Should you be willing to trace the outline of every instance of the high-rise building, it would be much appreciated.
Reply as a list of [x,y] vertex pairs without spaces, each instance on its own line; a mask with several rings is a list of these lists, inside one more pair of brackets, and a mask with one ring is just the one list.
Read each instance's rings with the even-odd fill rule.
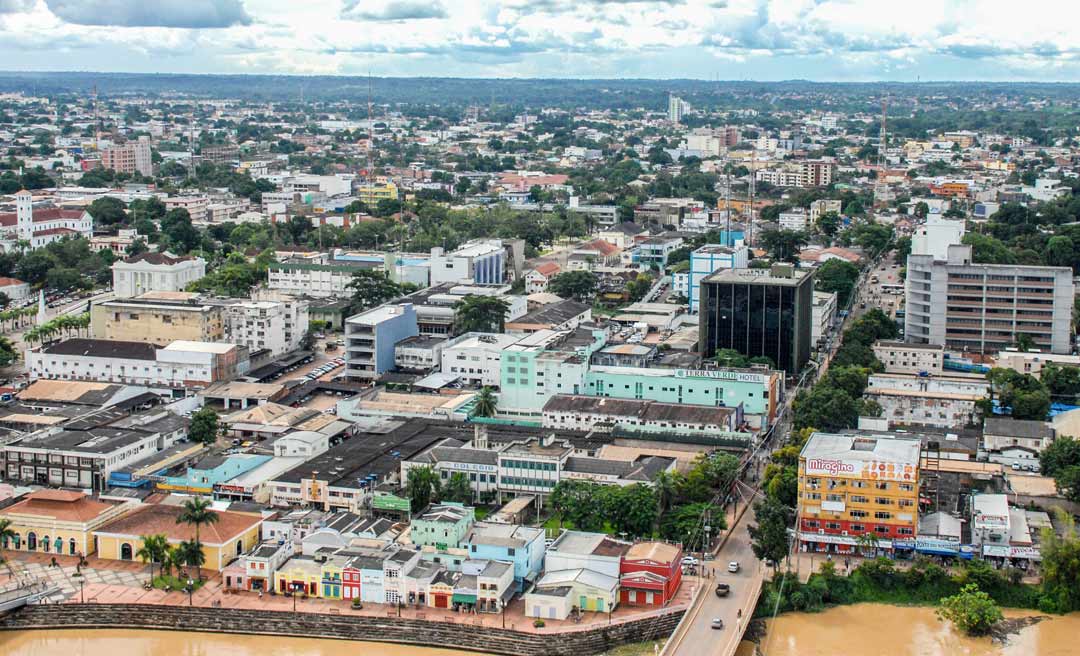
[[119,173],[126,173],[131,174],[138,173],[148,177],[153,175],[153,169],[150,137],[144,135],[139,137],[137,141],[127,143],[121,146],[113,146],[102,151],[102,166],[107,169],[111,169]]
[[837,165],[833,162],[810,160],[801,163],[801,170],[803,183],[799,186],[807,187],[824,186],[830,185],[833,181],[835,176]]
[[[1071,326],[1075,289],[1071,267],[983,264],[972,262],[972,246],[952,244],[947,246],[945,259],[940,259],[934,254],[911,254],[907,261],[905,335],[906,341],[918,344],[939,344],[954,349],[985,353],[1002,351],[1026,338],[1038,349],[1054,353],[1071,353]],[[931,241],[930,250],[940,250]]]
[[770,357],[777,367],[786,370],[788,374],[796,374],[809,361],[812,341],[813,275],[811,270],[797,269],[790,265],[774,265],[771,270],[757,269],[739,269],[721,270],[703,279],[700,286],[699,323],[699,339],[703,357],[713,357],[718,349],[732,349],[749,357]]
[[800,453],[798,468],[798,538],[802,550],[854,554],[866,540],[861,536],[872,536],[878,549],[892,553],[897,547],[897,543],[914,544],[918,523],[918,511],[921,444],[919,438],[887,435],[835,434],[817,432],[812,434]]
[[668,116],[668,120],[674,123],[680,123],[685,115],[690,109],[689,104],[683,101],[680,97],[673,95],[669,95]]

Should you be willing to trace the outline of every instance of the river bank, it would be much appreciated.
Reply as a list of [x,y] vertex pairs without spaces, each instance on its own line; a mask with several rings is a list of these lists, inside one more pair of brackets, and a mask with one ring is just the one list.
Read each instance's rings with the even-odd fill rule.
[[584,656],[601,653],[622,645],[651,641],[662,642],[674,629],[685,610],[679,609],[641,619],[548,634],[494,628],[471,622],[466,617],[459,621],[432,621],[401,618],[276,611],[133,604],[70,603],[66,604],[25,606],[0,618],[0,631],[20,631],[32,629],[140,629],[332,639],[391,643],[440,648],[451,645],[457,650],[511,656]]
[[[1042,621],[1022,628],[1003,643],[996,642],[989,637],[971,638],[956,632],[951,625],[938,619],[934,608],[919,606],[895,606],[872,603],[860,603],[833,607],[817,613],[786,613],[765,621],[766,631],[757,648],[761,656],[831,656],[842,653],[846,656],[952,656],[958,654],[966,656],[1070,656],[1078,653],[1076,636],[1080,634],[1080,613],[1049,617]],[[1022,609],[1004,609],[1005,618],[1016,618],[1042,614]],[[752,656],[755,652],[753,643],[743,642],[738,656]]]

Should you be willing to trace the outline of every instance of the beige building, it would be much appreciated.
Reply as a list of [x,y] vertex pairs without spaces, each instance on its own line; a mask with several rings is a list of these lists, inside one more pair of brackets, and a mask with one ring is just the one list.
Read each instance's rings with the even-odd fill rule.
[[194,294],[183,292],[150,292],[131,299],[116,299],[93,306],[91,310],[91,329],[94,337],[100,339],[134,341],[165,345],[177,340],[200,342],[222,341],[224,337],[224,327],[222,307],[205,303]]
[[944,347],[940,345],[920,344],[913,344],[891,341],[878,341],[873,346],[874,355],[884,365],[886,373],[921,374],[919,373],[939,374],[943,373]]

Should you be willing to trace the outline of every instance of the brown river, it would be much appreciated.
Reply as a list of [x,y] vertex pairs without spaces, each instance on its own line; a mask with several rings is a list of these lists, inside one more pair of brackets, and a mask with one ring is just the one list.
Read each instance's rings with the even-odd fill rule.
[[[814,614],[790,613],[768,622],[768,632],[761,644],[763,656],[1072,656],[1080,654],[1080,613],[1057,616],[1021,630],[1004,645],[993,644],[989,638],[969,638],[953,631],[951,627],[937,619],[934,609],[922,607],[899,607],[875,604],[858,604],[838,607]],[[1037,611],[1010,611],[1005,611],[1006,618],[1039,615]],[[754,652],[749,643],[743,642],[738,656],[748,656]]]
[[[989,638],[969,638],[958,634],[936,618],[933,608],[860,604],[834,608],[818,614],[787,613],[768,623],[768,632],[761,645],[763,656],[1073,656],[1080,654],[1080,613],[1051,618],[1015,633],[1006,645],[994,645]],[[0,632],[0,656],[268,656],[450,656],[463,653],[458,650],[403,646],[390,644],[262,636],[135,630],[73,630]],[[1032,615],[1035,611],[1005,611],[1008,618]],[[752,656],[752,644],[744,642],[738,656]]]
[[427,648],[376,643],[282,637],[138,630],[92,630],[72,629],[57,631],[40,630],[34,631],[0,632],[0,655],[5,656],[296,656],[458,656],[463,653],[458,650]]

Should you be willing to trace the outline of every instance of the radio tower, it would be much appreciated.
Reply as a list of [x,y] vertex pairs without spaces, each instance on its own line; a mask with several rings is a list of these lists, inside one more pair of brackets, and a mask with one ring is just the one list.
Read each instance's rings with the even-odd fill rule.
[[99,144],[100,136],[100,125],[98,113],[98,96],[97,85],[95,84],[93,88],[92,102],[92,106],[94,126],[94,150],[99,152],[100,148]]
[[369,127],[368,131],[369,135],[367,153],[367,177],[369,184],[373,179],[373,158],[374,136],[373,111],[372,94],[372,80],[370,71],[369,69],[368,84],[368,97],[367,106]]
[[879,140],[879,167],[883,172],[886,163],[887,133],[887,97],[882,99],[882,116]]
[[882,99],[882,112],[881,125],[879,137],[878,161],[879,167],[878,174],[878,178],[874,187],[874,198],[875,204],[888,202],[888,185],[885,178],[887,161],[887,96]]

